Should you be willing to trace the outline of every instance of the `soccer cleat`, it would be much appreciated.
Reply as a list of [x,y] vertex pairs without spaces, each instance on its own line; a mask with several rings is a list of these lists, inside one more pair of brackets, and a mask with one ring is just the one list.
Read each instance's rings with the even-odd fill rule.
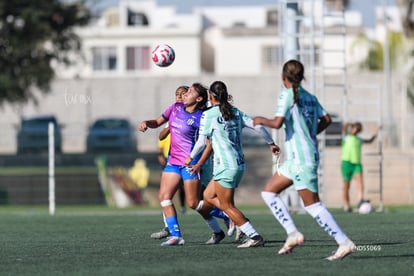
[[245,239],[245,241],[242,241],[244,242],[236,247],[240,248],[244,248],[255,247],[264,246],[265,242],[263,238],[259,235],[253,236],[255,237]]
[[222,231],[218,232],[220,233],[213,233],[211,237],[206,243],[207,244],[217,244],[222,240],[225,238],[225,233]]
[[181,237],[180,237],[173,236],[169,237],[166,241],[161,243],[161,246],[169,246],[184,245],[185,242],[183,238]]
[[185,206],[181,206],[183,207],[180,207],[180,213],[182,214],[186,214],[187,211]]
[[346,241],[341,244],[340,244],[338,248],[334,254],[326,258],[326,259],[330,261],[343,259],[344,258],[350,254],[356,252],[356,247],[354,243],[350,240],[348,238]]
[[230,237],[232,237],[236,231],[236,226],[234,222],[229,218],[228,219],[224,221],[226,226],[228,230],[227,235]]
[[236,226],[236,231],[235,242],[237,243],[241,243],[243,240],[245,236],[245,235],[240,229],[240,228]]
[[361,199],[360,202],[359,202],[357,207],[360,208],[363,203],[370,203],[370,200],[368,199]]
[[352,213],[352,211],[353,211],[351,207],[344,207],[344,211],[347,213]]
[[294,232],[290,234],[289,234],[284,245],[278,252],[279,256],[280,255],[290,254],[292,252],[293,248],[297,246],[302,244],[304,242],[304,238],[303,234],[297,231]]
[[162,239],[167,237],[171,235],[170,234],[168,227],[166,227],[157,232],[152,233],[150,237],[154,239]]

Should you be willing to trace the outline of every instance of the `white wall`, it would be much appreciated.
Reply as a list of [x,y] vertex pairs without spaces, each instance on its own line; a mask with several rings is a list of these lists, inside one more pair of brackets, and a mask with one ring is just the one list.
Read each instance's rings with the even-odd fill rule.
[[[87,127],[91,122],[100,117],[117,116],[128,117],[135,126],[142,120],[157,118],[166,107],[174,101],[174,94],[177,87],[184,84],[189,85],[195,82],[200,82],[208,87],[214,80],[223,80],[227,85],[230,93],[234,98],[234,104],[251,116],[260,115],[270,117],[274,115],[277,97],[281,88],[280,77],[276,75],[272,75],[256,77],[239,77],[219,75],[204,75],[181,77],[166,76],[142,78],[134,77],[119,79],[86,79],[76,80],[60,79],[55,81],[52,86],[52,92],[48,95],[39,97],[39,102],[37,106],[30,104],[19,108],[6,105],[0,111],[1,122],[0,152],[14,153],[16,149],[16,127],[19,123],[20,116],[28,116],[44,114],[55,114],[59,121],[65,125],[63,139],[63,152],[80,152],[84,151]],[[348,77],[349,119],[375,123],[380,117],[384,119],[384,138],[387,146],[391,146],[388,117],[387,113],[378,111],[378,95],[382,95],[383,111],[388,110],[384,107],[387,103],[385,92],[368,89],[364,86],[376,84],[381,89],[383,81],[383,73],[359,73]],[[392,97],[393,123],[395,134],[399,140],[405,141],[404,146],[410,147],[414,136],[413,129],[407,126],[412,112],[406,104],[402,106],[404,94],[400,93],[402,78],[395,76],[392,83]],[[318,91],[314,91],[329,112],[341,114],[342,96],[328,91],[324,100]],[[138,135],[139,149],[144,151],[156,149],[158,130],[151,130],[147,133]],[[309,88],[309,80],[303,83],[304,87]],[[360,80],[370,80],[368,83]],[[408,129],[412,132],[404,131]]]

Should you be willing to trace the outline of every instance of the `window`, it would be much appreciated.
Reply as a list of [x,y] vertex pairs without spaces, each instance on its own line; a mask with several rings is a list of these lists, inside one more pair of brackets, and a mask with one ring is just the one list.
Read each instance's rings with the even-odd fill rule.
[[281,63],[279,59],[279,55],[280,55],[279,51],[279,47],[275,46],[265,46],[263,49],[262,56],[263,54],[263,65],[265,69],[269,69],[271,70],[278,69]]
[[301,61],[302,61],[306,64],[312,64],[312,61],[314,65],[320,65],[320,55],[319,46],[316,45],[312,47],[313,46],[305,44],[304,46],[303,44],[303,49],[302,53],[300,57]]
[[349,0],[327,0],[326,3],[327,9],[330,11],[340,11],[345,8],[346,9],[349,5]]
[[115,71],[117,67],[117,63],[116,48],[114,47],[94,47],[92,48],[93,70],[96,71]]
[[131,46],[126,48],[126,68],[128,71],[141,70],[148,70],[150,67],[150,50],[148,46],[139,47],[135,47]]
[[272,9],[267,11],[267,26],[277,26],[278,24],[278,20],[279,16],[278,15],[278,11]]
[[128,19],[127,25],[130,26],[148,26],[149,24],[147,16],[144,13],[140,12],[135,12],[129,9],[128,10],[128,16],[127,21]]

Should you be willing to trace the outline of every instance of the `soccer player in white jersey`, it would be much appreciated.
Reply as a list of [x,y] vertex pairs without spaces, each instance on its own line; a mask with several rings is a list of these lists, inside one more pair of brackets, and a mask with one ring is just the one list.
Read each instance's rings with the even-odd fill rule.
[[306,210],[329,235],[334,238],[339,246],[335,253],[326,259],[331,260],[341,259],[356,251],[356,246],[345,234],[326,207],[321,204],[318,193],[318,179],[317,170],[319,162],[319,156],[316,137],[318,133],[322,132],[331,122],[331,118],[323,108],[316,97],[307,91],[300,85],[304,77],[304,68],[301,62],[294,60],[290,60],[283,65],[282,80],[286,89],[279,94],[275,117],[271,119],[260,117],[254,118],[254,125],[265,125],[272,128],[279,129],[283,127],[286,135],[285,146],[286,160],[281,167],[267,182],[261,196],[275,217],[284,228],[288,235],[285,244],[279,251],[280,255],[291,253],[292,249],[305,241],[302,233],[298,231],[292,219],[286,206],[279,196],[282,191],[293,184],[303,201]]
[[212,106],[205,111],[203,113],[200,123],[199,137],[190,155],[184,163],[191,164],[192,160],[204,149],[207,137],[209,139],[213,149],[213,178],[204,191],[204,204],[211,206],[215,206],[225,212],[247,237],[245,241],[237,247],[242,248],[263,246],[265,242],[250,222],[239,209],[234,206],[234,193],[244,173],[245,167],[244,155],[242,149],[241,132],[243,127],[249,127],[261,133],[269,145],[271,150],[274,154],[278,154],[280,150],[264,127],[260,126],[254,127],[252,119],[235,107],[231,105],[231,97],[227,91],[226,85],[220,81],[214,81],[209,88],[209,98]]

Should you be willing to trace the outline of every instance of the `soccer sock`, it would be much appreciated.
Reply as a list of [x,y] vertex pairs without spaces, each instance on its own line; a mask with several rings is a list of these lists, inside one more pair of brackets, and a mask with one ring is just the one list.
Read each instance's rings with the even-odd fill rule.
[[222,230],[219,224],[215,218],[214,217],[210,217],[210,218],[205,220],[207,224],[214,233],[218,233],[222,231]]
[[179,237],[183,236],[181,234],[180,228],[178,223],[178,219],[176,215],[174,216],[166,217],[166,222],[168,226],[171,236]]
[[166,219],[164,213],[163,214],[163,220],[165,228],[168,228],[168,223],[167,225]]
[[222,210],[217,208],[218,207],[213,207],[213,208],[210,212],[209,214],[212,216],[223,219],[224,220],[228,220],[229,218]]
[[305,207],[305,209],[329,235],[335,239],[338,244],[340,244],[346,240],[347,238],[346,234],[342,230],[333,217],[329,211],[319,202],[310,205]]
[[246,234],[249,238],[252,238],[259,235],[258,233],[254,228],[252,224],[248,221],[239,227],[242,232]]
[[297,231],[297,229],[291,216],[286,206],[279,196],[275,193],[262,191],[261,194],[264,201],[267,205],[271,211],[274,216],[284,228],[287,234]]
[[204,203],[204,201],[202,200],[200,200],[196,208],[194,209],[199,212],[202,208]]

